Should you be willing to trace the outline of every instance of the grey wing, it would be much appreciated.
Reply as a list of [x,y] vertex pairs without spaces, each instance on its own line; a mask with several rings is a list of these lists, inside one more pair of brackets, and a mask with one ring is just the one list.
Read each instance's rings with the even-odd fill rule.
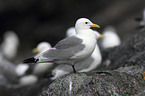
[[76,37],[76,36],[73,36],[66,38],[58,42],[54,47],[54,48],[59,49],[65,49],[79,45],[82,43],[82,39]]
[[55,47],[49,50],[48,50],[41,55],[42,58],[45,59],[53,60],[55,59],[59,60],[60,59],[66,60],[68,59],[76,53],[84,49],[85,46],[82,44],[82,40],[74,36],[70,37],[69,37],[65,39],[64,39],[57,43]]

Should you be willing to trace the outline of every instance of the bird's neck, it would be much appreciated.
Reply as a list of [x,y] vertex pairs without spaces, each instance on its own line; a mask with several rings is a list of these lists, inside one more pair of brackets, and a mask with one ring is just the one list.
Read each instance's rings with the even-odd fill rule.
[[82,30],[77,30],[77,34],[83,36],[92,37],[90,38],[95,37],[95,34],[93,30],[89,29],[80,29]]

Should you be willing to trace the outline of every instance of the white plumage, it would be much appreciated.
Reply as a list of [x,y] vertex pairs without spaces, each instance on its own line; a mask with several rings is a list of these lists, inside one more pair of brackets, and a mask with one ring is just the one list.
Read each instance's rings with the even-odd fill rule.
[[[40,63],[42,64],[37,64],[33,66],[35,67],[31,69],[32,71],[33,72],[29,74],[40,75],[41,75],[46,72],[49,68],[52,68],[50,67],[54,64],[52,63]],[[33,48],[33,52],[35,53],[39,53],[36,55],[40,54],[49,49],[52,48],[50,44],[51,43],[45,42],[40,42],[34,50]],[[23,64],[18,64],[16,68],[16,73],[19,75],[17,76],[21,76],[24,75],[26,71],[31,67],[27,64],[21,63]]]
[[[37,75],[41,75],[49,71],[53,65],[53,63],[39,63],[41,64],[36,64],[33,70],[33,74]],[[38,50],[38,54],[40,54],[46,51],[46,50],[50,50],[48,49],[52,48],[51,44],[47,42],[40,42],[34,50]]]
[[38,77],[34,75],[28,75],[26,76],[22,76],[24,77],[20,78],[19,82],[19,86],[27,86],[35,84],[38,80]]
[[[71,65],[75,65],[73,64],[87,58],[94,50],[96,45],[96,38],[97,38],[94,31],[89,28],[92,26],[99,27],[98,25],[94,25],[91,21],[85,18],[82,18],[78,20],[77,21],[75,25],[76,32],[77,34],[60,41],[61,42],[57,43],[55,47],[39,55],[34,57],[36,60],[39,59],[38,62],[38,63],[41,62],[46,62],[50,60],[51,61],[56,61],[56,63],[64,63],[62,64],[66,63]],[[24,60],[27,61],[31,59],[26,59],[28,60]]]
[[23,64],[18,64],[15,69],[16,72],[18,76],[20,76],[24,75],[27,70],[29,67],[29,65],[27,64],[25,64],[21,63]]
[[29,58],[24,60],[25,63],[36,63],[51,62],[56,63],[62,65],[62,64],[71,65],[74,72],[76,72],[75,67],[77,63],[79,67],[79,62],[87,58],[92,54],[95,49],[97,41],[97,37],[98,38],[104,37],[103,36],[99,34],[99,35],[94,31],[89,27],[99,27],[98,25],[94,24],[88,19],[84,18],[81,18],[77,20],[75,26],[76,34],[72,36],[66,38],[57,43],[54,47],[42,53],[35,56],[36,57]]
[[[39,76],[43,75],[49,71],[50,71],[51,67],[52,67],[53,63],[40,63],[42,64],[37,64],[33,66],[33,67],[32,69],[29,65],[28,67],[28,64],[20,64],[16,67],[16,71],[19,76],[21,76],[23,77],[20,78],[19,83],[20,86],[26,86],[34,84],[39,80]],[[38,52],[36,53],[40,54],[47,50],[51,48],[51,45],[47,42],[40,42],[34,50],[33,48],[33,52]],[[28,74],[30,75],[25,75],[25,74],[26,71],[29,70],[30,67],[30,70],[33,72]],[[23,76],[21,75],[23,75],[25,76]]]
[[101,43],[103,48],[105,49],[110,48],[112,48],[120,45],[121,43],[121,42],[120,38],[116,32],[115,28],[111,26],[109,26],[105,28],[103,34],[105,37],[106,38],[103,38]]
[[[78,72],[88,72],[93,70],[94,69],[101,63],[102,59],[101,53],[99,47],[97,43],[96,46],[92,54],[90,55],[92,56],[90,56],[86,59],[80,62],[76,63],[75,67]],[[58,65],[52,72],[52,74],[55,76],[50,79],[56,79],[56,78],[66,74],[68,74],[72,72],[73,72],[72,68],[67,65]],[[66,31],[66,35],[69,37],[74,35],[76,34],[75,29],[76,28],[72,27],[70,28]],[[96,32],[98,36],[101,35],[97,32]],[[84,66],[87,65],[89,66]]]
[[71,27],[67,29],[66,33],[66,37],[68,37],[72,36],[76,34],[75,28],[73,27]]
[[8,59],[12,59],[16,56],[19,44],[19,39],[17,35],[12,31],[7,31],[4,35],[4,40],[1,45],[1,50],[4,57]]

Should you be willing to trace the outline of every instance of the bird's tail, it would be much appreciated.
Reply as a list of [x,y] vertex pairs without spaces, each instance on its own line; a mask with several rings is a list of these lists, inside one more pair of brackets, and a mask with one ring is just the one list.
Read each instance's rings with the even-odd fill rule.
[[32,63],[30,64],[35,63],[49,63],[47,62],[51,63],[54,62],[52,60],[48,60],[46,59],[40,60],[37,58],[32,57],[24,60],[23,59],[23,63]]
[[39,59],[33,57],[23,60],[23,63],[36,63],[40,60]]

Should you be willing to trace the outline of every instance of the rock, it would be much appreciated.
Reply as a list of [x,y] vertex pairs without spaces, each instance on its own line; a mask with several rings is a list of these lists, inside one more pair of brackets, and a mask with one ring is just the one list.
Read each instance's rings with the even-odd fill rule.
[[43,92],[42,94],[44,94],[41,96],[45,96],[45,94],[49,94],[51,96],[56,96],[54,95],[59,96],[59,95],[62,96],[66,95],[68,96],[73,94],[77,92],[83,85],[87,85],[88,83],[89,82],[90,82],[92,78],[91,76],[87,76],[86,74],[82,73],[76,73],[78,74],[74,74],[63,76],[63,77],[56,80],[49,86],[48,90]]
[[122,67],[116,70],[110,71],[99,71],[88,73],[80,73],[72,74],[60,77],[51,84],[42,92],[40,96],[80,96],[105,96],[118,95],[116,96],[123,95],[129,95],[129,96],[133,95],[137,94],[136,95],[140,94],[144,89],[145,91],[145,76],[145,65],[135,65],[137,66],[123,67]]

